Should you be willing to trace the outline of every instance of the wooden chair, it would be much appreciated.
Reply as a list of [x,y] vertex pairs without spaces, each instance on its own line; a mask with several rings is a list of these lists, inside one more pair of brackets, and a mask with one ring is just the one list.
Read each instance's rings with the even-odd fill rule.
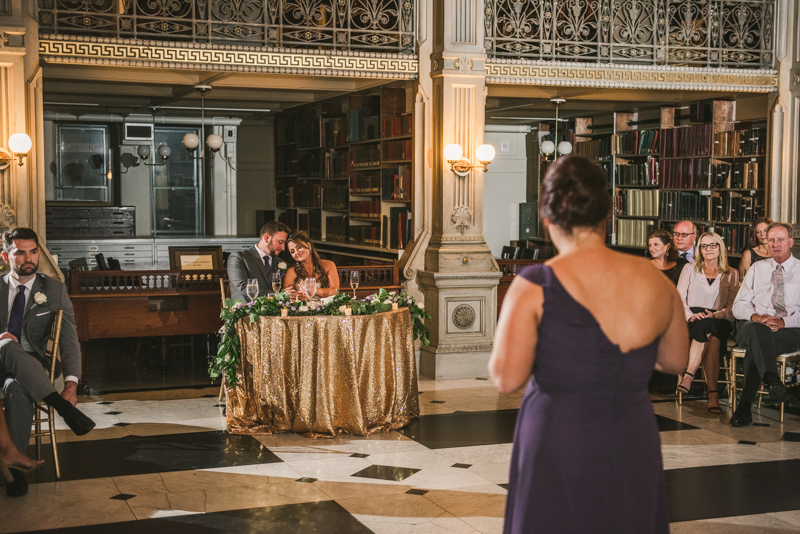
[[521,259],[525,260],[528,259],[538,259],[539,252],[539,248],[523,248],[521,251]]
[[521,247],[503,246],[501,253],[501,259],[512,260],[519,259],[521,249],[519,248]]
[[[56,479],[60,479],[60,468],[58,456],[55,429],[54,409],[43,402],[34,403],[35,409],[35,415],[33,420],[34,430],[30,436],[35,437],[36,455],[37,459],[41,459],[42,455],[41,450],[42,437],[48,436],[52,447],[53,457],[53,461]],[[57,362],[60,358],[60,347],[59,347],[63,315],[63,310],[59,310],[56,314],[48,341],[48,346],[44,354],[50,357],[50,377],[51,383],[55,384]],[[42,431],[42,423],[47,423],[48,430]]]
[[[746,352],[744,348],[736,346],[732,350],[730,380],[730,388],[732,395],[732,399],[731,404],[732,410],[736,410],[736,391],[741,391],[742,387],[737,387],[737,378],[741,376],[743,383],[746,370],[737,371],[737,357],[743,360]],[[779,355],[776,359],[779,367],[779,375],[786,388],[796,387],[800,386],[797,382],[791,383],[786,383],[786,369],[788,364],[800,362],[800,351],[798,351]],[[758,401],[757,408],[761,408],[763,396],[769,394],[762,381],[758,394]],[[784,422],[784,403],[780,403],[780,422]],[[800,374],[800,371],[795,369],[794,373],[790,375],[790,381]]]

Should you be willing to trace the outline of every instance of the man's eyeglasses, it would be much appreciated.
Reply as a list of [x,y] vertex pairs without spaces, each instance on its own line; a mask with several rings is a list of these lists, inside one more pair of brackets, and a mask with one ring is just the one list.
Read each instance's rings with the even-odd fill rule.
[[683,233],[675,232],[673,233],[674,237],[685,238],[695,235],[694,233]]
[[698,247],[702,250],[714,249],[715,248],[719,246],[719,244],[717,243],[712,243],[710,244],[702,244]]

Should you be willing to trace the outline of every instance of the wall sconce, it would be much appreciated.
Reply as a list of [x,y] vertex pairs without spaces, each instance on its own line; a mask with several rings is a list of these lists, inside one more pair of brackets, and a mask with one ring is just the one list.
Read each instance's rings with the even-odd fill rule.
[[165,165],[167,160],[171,154],[171,149],[166,145],[160,145],[157,150],[157,154],[161,157],[162,161],[161,163],[146,163],[151,154],[151,149],[149,145],[139,145],[137,149],[137,153],[145,165],[152,166],[161,166]]
[[488,144],[484,144],[479,146],[476,151],[476,156],[480,164],[473,165],[469,159],[463,156],[463,148],[458,144],[447,144],[444,149],[444,157],[450,165],[451,171],[460,176],[466,176],[473,169],[481,169],[485,172],[488,166],[494,158],[496,153],[494,147]]
[[8,141],[9,149],[0,148],[0,170],[8,168],[14,157],[17,158],[19,166],[23,165],[23,160],[32,147],[32,140],[26,133],[16,133],[11,135]]

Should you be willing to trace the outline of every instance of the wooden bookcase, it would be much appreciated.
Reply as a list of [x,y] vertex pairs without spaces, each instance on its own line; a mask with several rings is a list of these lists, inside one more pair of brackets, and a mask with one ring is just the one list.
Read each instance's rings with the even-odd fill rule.
[[350,96],[338,100],[312,104],[279,114],[275,121],[275,144],[276,206],[279,219],[294,229],[306,230],[314,241],[353,247],[368,256],[371,249],[385,256],[386,252],[398,253],[412,239],[411,208],[413,196],[413,122],[412,107],[406,87],[386,87],[377,92]]
[[712,229],[724,238],[729,256],[738,257],[747,247],[748,229],[753,220],[764,215],[766,207],[766,164],[767,130],[749,123],[735,121],[735,101],[715,101],[691,107],[689,124],[681,125],[677,107],[662,107],[658,128],[639,128],[640,123],[637,113],[614,113],[613,130],[607,133],[591,133],[592,118],[576,118],[574,153],[588,157],[606,170],[614,198],[614,205],[609,244],[626,248],[646,249],[646,236],[657,227],[669,230],[680,220],[691,220],[697,225],[699,233]]

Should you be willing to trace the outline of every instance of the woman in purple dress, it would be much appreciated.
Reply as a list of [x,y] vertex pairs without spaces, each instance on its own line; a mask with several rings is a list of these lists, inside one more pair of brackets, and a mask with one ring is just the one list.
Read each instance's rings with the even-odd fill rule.
[[540,216],[560,254],[544,264],[529,267],[517,276],[506,294],[489,366],[491,375],[502,392],[511,392],[528,383],[517,418],[511,464],[504,533],[665,533],[669,531],[666,496],[658,430],[647,388],[653,369],[674,374],[681,373],[687,364],[688,334],[682,305],[672,283],[643,259],[609,250],[604,243],[606,223],[612,207],[603,170],[585,159],[569,156],[560,158],[547,170],[539,203]]

